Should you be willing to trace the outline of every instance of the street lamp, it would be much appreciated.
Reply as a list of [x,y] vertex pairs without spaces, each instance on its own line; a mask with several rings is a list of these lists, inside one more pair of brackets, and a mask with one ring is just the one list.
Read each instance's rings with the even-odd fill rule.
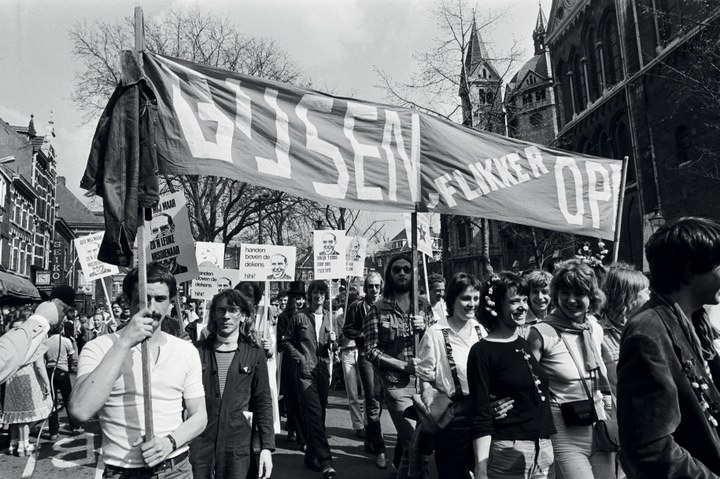
[[656,206],[653,211],[652,215],[648,218],[648,222],[649,222],[653,233],[657,231],[661,226],[665,224],[665,219],[661,213],[658,207]]
[[269,199],[270,193],[266,191],[262,191],[261,193],[253,195],[252,201],[257,203],[258,225],[258,244],[263,244],[262,227],[262,211],[264,203]]

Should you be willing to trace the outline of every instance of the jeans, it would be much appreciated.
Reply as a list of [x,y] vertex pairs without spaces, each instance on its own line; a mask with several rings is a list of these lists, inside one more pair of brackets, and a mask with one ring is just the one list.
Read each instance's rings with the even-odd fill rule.
[[557,433],[551,437],[555,458],[555,470],[557,479],[611,479],[615,477],[615,454],[596,451],[593,444],[592,431],[592,426],[566,426],[562,417],[559,406],[552,404],[551,408]]
[[[405,410],[409,408],[413,408],[412,395],[416,393],[415,382],[415,378],[411,376],[411,380],[409,385],[404,387],[398,388],[389,387],[385,384],[385,397],[388,410],[397,432],[398,444],[402,446],[403,450],[401,461],[397,473],[397,479],[404,479],[408,478],[409,459],[408,455],[411,441],[416,424],[415,420],[404,417]],[[423,477],[427,477],[427,472],[426,470]]]
[[344,380],[347,398],[350,414],[353,429],[358,430],[364,429],[365,425],[362,405],[359,400],[361,391],[359,391],[358,374],[359,367],[358,362],[358,351],[355,347],[341,350],[341,359],[343,370]]
[[322,467],[332,465],[332,458],[325,430],[325,421],[329,390],[329,378],[327,373],[319,372],[319,368],[311,374],[312,378],[301,377],[297,379],[300,395],[300,404],[305,428],[304,433],[307,444],[305,455],[306,463],[316,458]]
[[193,472],[188,458],[185,459],[171,467],[169,467],[154,473],[142,474],[126,474],[122,472],[110,469],[106,466],[103,475],[103,479],[193,479]]
[[[64,404],[67,406],[70,398],[72,387],[69,373],[60,369],[56,369],[53,377],[52,367],[47,369],[48,378],[52,378],[53,384],[52,392],[55,405],[49,417],[49,431],[50,435],[58,434],[59,430],[59,421],[57,409],[57,397],[55,397],[56,391],[59,390],[62,396]],[[69,424],[72,429],[76,429],[80,426],[73,420],[72,416],[68,415]]]
[[364,396],[364,403],[366,426],[366,441],[370,446],[374,454],[384,453],[386,448],[382,434],[380,419],[382,412],[383,387],[381,379],[376,373],[375,367],[371,362],[367,360],[365,354],[361,353],[358,358],[358,365]]
[[553,446],[550,439],[525,440],[498,440],[492,439],[487,467],[488,477],[504,479],[546,479],[553,462]]

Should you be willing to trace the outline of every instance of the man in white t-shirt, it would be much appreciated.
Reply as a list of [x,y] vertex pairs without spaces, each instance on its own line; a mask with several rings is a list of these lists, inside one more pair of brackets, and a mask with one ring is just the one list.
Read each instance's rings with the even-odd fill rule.
[[[137,268],[128,273],[123,282],[123,291],[131,300],[131,318],[123,329],[115,333],[101,336],[85,345],[79,359],[77,379],[69,406],[69,414],[81,423],[98,415],[102,432],[102,447],[106,478],[155,478],[160,475],[164,478],[193,478],[186,445],[206,428],[207,419],[199,356],[192,344],[162,332],[159,326],[168,313],[172,300],[177,292],[174,276],[158,263],[150,263],[147,268],[147,308],[140,309]],[[148,342],[150,354],[154,435],[151,440],[145,441],[141,345],[144,340]],[[183,399],[187,410],[187,418],[183,423]]]

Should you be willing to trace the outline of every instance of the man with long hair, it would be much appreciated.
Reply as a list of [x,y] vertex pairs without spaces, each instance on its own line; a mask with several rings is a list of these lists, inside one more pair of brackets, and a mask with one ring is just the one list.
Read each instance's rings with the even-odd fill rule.
[[299,393],[301,410],[304,424],[304,433],[307,444],[305,452],[305,466],[323,473],[323,479],[330,479],[336,475],[325,430],[325,421],[330,379],[330,367],[332,359],[332,352],[337,349],[336,334],[331,327],[332,319],[328,311],[324,309],[324,304],[329,292],[328,284],[320,280],[316,280],[310,283],[308,290],[309,306],[293,315],[284,334],[283,341],[284,352],[295,364],[297,373],[296,382]]
[[412,396],[416,391],[415,367],[418,361],[415,349],[415,336],[422,335],[432,319],[432,312],[427,302],[422,298],[418,311],[412,314],[413,268],[409,255],[401,254],[391,258],[386,268],[382,299],[376,302],[370,309],[364,323],[365,346],[367,357],[378,369],[385,391],[385,401],[398,434],[398,444],[403,450],[397,475],[398,479],[408,478],[408,452],[415,425],[415,421],[404,416],[405,410],[413,406]]
[[[210,318],[208,324],[208,338],[196,343],[201,359],[203,374],[203,384],[206,390],[205,402],[208,413],[208,423],[204,432],[194,440],[190,448],[190,460],[192,464],[194,478],[198,479],[214,477],[218,479],[246,477],[252,465],[254,477],[269,478],[272,471],[271,452],[275,449],[274,438],[272,400],[264,351],[257,343],[252,320],[253,310],[248,300],[238,290],[226,289],[213,297],[210,307]],[[257,431],[260,445],[259,463],[255,466],[251,440],[253,425]]]

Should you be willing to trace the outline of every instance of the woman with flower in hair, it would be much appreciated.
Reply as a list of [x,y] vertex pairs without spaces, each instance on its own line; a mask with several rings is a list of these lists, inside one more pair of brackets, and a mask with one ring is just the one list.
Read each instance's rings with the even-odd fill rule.
[[607,374],[613,395],[616,396],[617,376],[617,364],[619,356],[621,335],[626,322],[630,316],[648,301],[650,295],[648,278],[641,272],[637,270],[631,265],[620,262],[611,265],[605,278],[603,289],[607,299],[600,321],[604,334],[601,350],[602,357],[607,369]]
[[[528,308],[527,298],[528,286],[520,276],[511,272],[502,272],[494,276],[482,286],[480,298],[480,320],[489,331],[489,335],[471,348],[467,367],[472,407],[472,421],[471,434],[475,456],[474,474],[476,479],[501,477],[542,479],[547,477],[553,461],[553,447],[549,437],[556,432],[549,405],[550,401],[547,377],[532,354],[530,346],[517,332],[524,325]],[[498,418],[490,397],[510,397],[514,404],[504,417]]]
[[447,395],[452,399],[454,417],[451,423],[435,434],[435,458],[439,477],[448,478],[469,479],[473,464],[470,431],[471,422],[470,389],[466,372],[467,360],[471,346],[479,341],[486,332],[477,321],[477,311],[479,306],[481,282],[474,276],[463,273],[457,273],[447,287],[445,301],[449,316],[441,319],[427,330],[421,341],[418,356],[420,360],[415,369],[421,385],[421,390],[424,404],[428,405],[434,400],[433,395],[440,393]]
[[529,333],[528,340],[534,355],[549,380],[551,410],[557,431],[552,440],[555,457],[555,470],[557,479],[603,479],[615,477],[614,454],[599,451],[593,439],[593,422],[598,419],[606,419],[612,407],[611,393],[600,351],[603,338],[603,330],[592,314],[600,310],[604,303],[605,297],[590,266],[581,260],[576,259],[563,262],[556,271],[551,284],[551,296],[554,309],[545,321],[534,326]]

